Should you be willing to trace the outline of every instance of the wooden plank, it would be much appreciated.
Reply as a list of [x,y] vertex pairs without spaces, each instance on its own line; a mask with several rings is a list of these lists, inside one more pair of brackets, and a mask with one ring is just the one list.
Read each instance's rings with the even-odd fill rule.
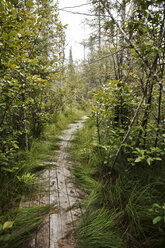
[[[74,222],[81,213],[78,202],[79,202],[79,192],[75,188],[72,182],[72,177],[70,167],[71,167],[71,163],[67,161],[67,155],[66,148],[70,145],[70,141],[73,139],[73,135],[78,128],[82,128],[83,124],[87,117],[84,117],[79,123],[75,124],[70,124],[68,129],[64,131],[63,135],[60,136],[61,140],[59,150],[57,154],[57,162],[52,162],[57,166],[47,170],[40,176],[40,181],[44,186],[44,191],[40,188],[39,194],[32,196],[29,202],[24,203],[25,205],[32,206],[44,206],[49,204],[55,207],[55,212],[50,214],[46,217],[44,225],[40,229],[37,233],[36,236],[26,248],[75,248],[76,246],[75,242],[73,238]],[[72,209],[72,208],[77,203],[77,207]]]
[[[49,170],[45,170],[43,174],[42,174],[40,178],[40,182],[41,186],[40,187],[39,202],[39,206],[45,206],[50,204],[50,170],[48,169]],[[40,229],[37,233],[36,235],[35,248],[49,248],[49,237],[50,229],[49,220],[49,216],[45,218],[43,226]],[[43,188],[44,185],[44,190]]]

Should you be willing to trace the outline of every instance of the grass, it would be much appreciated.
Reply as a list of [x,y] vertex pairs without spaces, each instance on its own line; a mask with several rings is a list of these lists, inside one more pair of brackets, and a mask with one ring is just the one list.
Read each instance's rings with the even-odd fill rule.
[[[164,236],[165,230],[164,220],[165,216],[163,209],[165,187],[164,170],[162,166],[157,173],[154,168],[148,168],[147,171],[142,168],[131,168],[126,170],[122,170],[123,167],[122,160],[118,161],[120,170],[118,169],[115,180],[109,175],[104,176],[104,173],[108,171],[108,167],[102,168],[109,165],[104,165],[103,160],[104,158],[97,146],[92,145],[96,140],[96,130],[93,122],[89,119],[86,123],[84,129],[78,131],[72,145],[69,149],[73,163],[74,161],[73,173],[76,179],[74,179],[76,186],[81,188],[81,190],[85,192],[84,197],[82,200],[82,205],[84,209],[84,213],[80,218],[76,234],[76,238],[80,248],[105,248],[111,247],[118,248],[122,247],[131,248],[165,248],[165,240]],[[153,219],[158,216],[162,217],[161,221],[153,224]],[[153,204],[155,203],[159,204],[155,211],[153,209]]]
[[9,228],[1,232],[1,237],[4,237],[0,240],[1,242],[1,247],[6,248],[11,248],[9,247],[15,248],[19,247],[24,243],[28,241],[32,238],[32,234],[43,225],[43,220],[45,217],[49,212],[51,208],[50,206],[45,206],[43,207],[30,207],[19,209],[15,211],[10,211],[8,214],[8,218],[14,222],[12,229]]
[[4,231],[0,229],[0,247],[7,248],[11,247],[16,248],[18,247],[32,236],[35,230],[37,230],[42,224],[44,217],[50,210],[50,206],[40,207],[35,207],[20,209],[19,207],[22,196],[28,199],[33,192],[37,192],[38,188],[37,180],[35,180],[42,171],[43,170],[51,166],[53,166],[55,161],[56,152],[59,148],[58,144],[59,140],[58,136],[61,134],[64,129],[66,129],[69,124],[75,122],[83,116],[84,112],[79,110],[73,109],[72,110],[66,109],[64,113],[59,113],[52,119],[50,123],[46,125],[42,136],[38,139],[33,140],[29,150],[23,151],[19,150],[14,156],[11,161],[11,165],[9,170],[4,171],[0,176],[0,227],[3,226],[6,221],[14,221],[14,224],[12,228]]
[[77,232],[79,248],[114,248],[119,247],[123,248],[125,247],[124,243],[115,229],[115,219],[121,214],[119,213],[113,212],[103,208],[98,209],[94,210],[91,212],[86,212],[82,218],[83,219],[82,224],[79,228]]

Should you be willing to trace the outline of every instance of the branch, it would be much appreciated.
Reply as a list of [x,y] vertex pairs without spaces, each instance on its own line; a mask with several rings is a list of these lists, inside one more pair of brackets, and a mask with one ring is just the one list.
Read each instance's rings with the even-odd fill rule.
[[[103,6],[107,11],[109,15],[119,29],[122,34],[123,34],[125,39],[126,39],[127,43],[128,41],[132,47],[139,56],[143,62],[146,67],[149,68],[149,69],[151,73],[154,77],[163,91],[164,95],[165,93],[165,87],[163,87],[163,85],[158,76],[155,72],[154,70],[154,66],[150,66],[150,65],[147,59],[143,56],[139,50],[129,37],[127,35],[125,32],[116,20],[110,10],[110,8],[109,3],[105,4],[104,1],[101,0],[101,2]],[[158,56],[157,54],[156,58]],[[156,59],[157,61],[157,58]]]
[[134,113],[133,119],[132,119],[127,132],[121,143],[121,144],[115,156],[114,163],[113,161],[112,170],[117,160],[119,154],[121,150],[123,145],[129,136],[131,129],[133,125],[138,114],[140,109],[145,97],[145,96],[144,94],[140,101],[137,109],[136,110],[135,115]]
[[105,56],[99,58],[95,60],[93,60],[93,61],[88,63],[87,66],[97,62],[104,59],[114,55],[120,52],[126,50],[124,49],[131,47],[129,46],[123,48],[119,50],[117,50],[117,51],[113,53],[109,53]]
[[[103,0],[101,0],[101,2],[103,6],[106,10],[111,18],[118,28],[119,30],[123,35],[125,39],[131,46],[139,56],[141,59],[143,63],[150,71],[148,78],[149,81],[149,75],[153,75],[153,77],[158,83],[160,87],[164,93],[165,95],[165,87],[163,87],[163,85],[158,76],[155,72],[155,65],[159,56],[158,53],[156,56],[152,65],[149,64],[149,62],[146,57],[143,56],[140,51],[133,42],[127,35],[123,29],[116,20],[110,10],[110,7],[108,2],[105,3]],[[130,124],[127,132],[121,143],[121,144],[115,156],[115,157],[114,161],[112,165],[112,169],[113,169],[117,160],[119,154],[121,150],[123,145],[126,141],[128,138],[131,131],[133,125],[138,114],[145,97],[145,92],[147,88],[148,84],[148,82],[147,81],[145,88],[144,94],[140,101],[132,120]],[[164,35],[164,32],[163,33]]]
[[142,60],[144,64],[148,67],[149,67],[149,62],[148,64],[147,58],[146,60],[142,54],[141,54],[139,50],[136,46],[127,35],[125,32],[116,20],[110,10],[110,7],[108,3],[107,2],[107,7],[106,4],[102,1],[101,1],[103,6],[107,11],[109,15],[113,21],[119,29],[120,31],[124,36],[124,37],[127,41],[128,42],[129,42],[134,49],[135,51],[139,56]]

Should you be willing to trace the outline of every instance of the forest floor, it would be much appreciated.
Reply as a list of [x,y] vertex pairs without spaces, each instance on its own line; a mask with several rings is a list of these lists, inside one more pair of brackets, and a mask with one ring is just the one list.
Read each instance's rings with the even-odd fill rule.
[[28,246],[26,243],[26,248],[75,248],[76,244],[73,237],[73,234],[75,226],[75,221],[80,214],[81,214],[81,210],[79,202],[79,196],[80,192],[74,186],[72,178],[71,169],[72,164],[68,160],[68,156],[67,149],[70,145],[75,133],[78,129],[82,128],[84,122],[87,118],[85,115],[81,120],[76,123],[70,124],[66,130],[64,130],[63,134],[59,136],[60,140],[59,145],[59,150],[55,152],[57,152],[51,167],[47,169],[40,175],[39,182],[41,189],[39,194],[33,194],[30,201],[21,202],[22,207],[31,206],[42,206],[49,205],[54,207],[54,210],[50,211],[46,218],[42,227],[36,232],[35,236]]

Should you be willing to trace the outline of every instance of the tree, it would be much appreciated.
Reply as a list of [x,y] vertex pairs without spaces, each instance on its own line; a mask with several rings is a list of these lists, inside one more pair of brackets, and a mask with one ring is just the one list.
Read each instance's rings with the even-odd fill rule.
[[64,28],[59,20],[56,4],[52,4],[51,1],[41,0],[33,1],[29,0],[25,1],[14,1],[2,0],[0,4],[1,17],[0,36],[0,52],[1,56],[0,65],[1,74],[0,79],[0,111],[1,115],[0,128],[1,135],[0,144],[1,161],[2,165],[8,164],[9,158],[18,147],[29,148],[32,137],[38,137],[41,133],[48,114],[45,107],[47,103],[49,84],[54,81],[57,76],[60,66],[60,54],[65,41],[61,36],[64,32]]
[[[139,119],[138,125],[140,125],[139,132],[134,133],[134,140],[136,140],[136,145],[144,149],[157,146],[160,128],[158,127],[163,119],[161,116],[161,103],[163,87],[162,84],[161,79],[164,73],[164,65],[162,65],[164,54],[164,5],[162,1],[157,1],[154,3],[140,1],[122,1],[115,3],[107,1],[101,1],[102,11],[106,21],[106,16],[109,16],[119,35],[118,34],[119,39],[115,38],[116,44],[112,41],[113,49],[118,48],[113,59],[115,78],[117,87],[115,90],[111,89],[116,96],[115,106],[113,104],[113,109],[115,110],[113,127],[117,126],[129,131],[124,134],[124,137],[122,133],[123,140],[119,149],[116,154],[117,158],[120,151],[129,136],[136,119],[138,115]],[[132,94],[134,90],[134,101],[130,103],[128,96]],[[118,14],[118,21],[112,12],[112,7],[117,7],[115,15]],[[153,138],[153,130],[148,129],[148,125],[152,125],[157,138]],[[127,6],[132,5],[132,14],[126,12]],[[158,117],[154,119],[151,117],[153,113]],[[153,108],[153,101],[158,109]],[[133,120],[128,123],[128,119]],[[94,4],[98,5],[97,0]],[[126,93],[127,98],[123,97]],[[140,95],[142,99],[138,99]],[[135,105],[139,106],[135,109]],[[164,108],[162,105],[162,111]],[[111,25],[109,27],[111,30]]]

